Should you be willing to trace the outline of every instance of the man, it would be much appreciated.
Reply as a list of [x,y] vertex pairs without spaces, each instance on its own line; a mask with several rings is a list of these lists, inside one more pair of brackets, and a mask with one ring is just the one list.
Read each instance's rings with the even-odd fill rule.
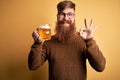
[[35,70],[41,66],[42,66],[45,61],[48,60],[49,66],[49,80],[86,80],[87,78],[86,60],[87,58],[89,62],[92,67],[97,71],[101,72],[104,70],[106,61],[98,46],[93,38],[93,33],[96,28],[95,26],[93,29],[92,25],[93,21],[91,20],[90,24],[88,26],[86,19],[84,20],[85,26],[86,27],[81,28],[79,32],[76,31],[75,20],[75,5],[73,2],[66,0],[65,1],[61,1],[57,6],[57,11],[58,9],[56,28],[55,27],[56,32],[55,35],[52,36],[50,40],[47,40],[43,42],[43,44],[41,44],[42,42],[41,38],[38,34],[37,31],[34,31],[33,34],[34,44],[32,45],[30,53],[28,59],[29,69],[31,70]]

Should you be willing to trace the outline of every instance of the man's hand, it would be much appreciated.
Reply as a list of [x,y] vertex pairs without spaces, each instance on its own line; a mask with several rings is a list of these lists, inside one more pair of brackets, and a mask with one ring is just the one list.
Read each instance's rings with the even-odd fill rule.
[[91,20],[89,25],[88,26],[87,22],[85,18],[84,21],[85,27],[82,27],[80,30],[80,36],[85,40],[89,39],[93,37],[93,33],[96,28],[97,27],[92,27],[93,21],[94,20]]
[[36,29],[34,32],[33,30],[32,36],[35,42],[41,43],[41,38]]

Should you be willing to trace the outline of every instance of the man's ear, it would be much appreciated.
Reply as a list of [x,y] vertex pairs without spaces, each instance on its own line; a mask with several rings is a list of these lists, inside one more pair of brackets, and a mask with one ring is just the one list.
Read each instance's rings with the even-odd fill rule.
[[56,16],[58,19],[58,14]]
[[76,14],[74,16],[76,19]]
[[58,17],[58,13],[56,16]]

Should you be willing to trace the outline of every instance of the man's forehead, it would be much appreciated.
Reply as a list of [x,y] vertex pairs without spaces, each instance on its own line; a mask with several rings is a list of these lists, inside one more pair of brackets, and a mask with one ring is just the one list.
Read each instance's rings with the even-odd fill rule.
[[73,8],[66,8],[62,11],[60,12],[68,13],[69,12],[74,13],[75,12]]

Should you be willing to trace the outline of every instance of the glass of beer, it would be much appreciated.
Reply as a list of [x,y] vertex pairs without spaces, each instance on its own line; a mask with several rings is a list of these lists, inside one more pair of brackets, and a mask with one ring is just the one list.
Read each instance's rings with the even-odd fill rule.
[[37,30],[40,36],[43,40],[47,40],[51,39],[51,28],[49,24],[44,24],[46,25],[42,25],[37,28]]

